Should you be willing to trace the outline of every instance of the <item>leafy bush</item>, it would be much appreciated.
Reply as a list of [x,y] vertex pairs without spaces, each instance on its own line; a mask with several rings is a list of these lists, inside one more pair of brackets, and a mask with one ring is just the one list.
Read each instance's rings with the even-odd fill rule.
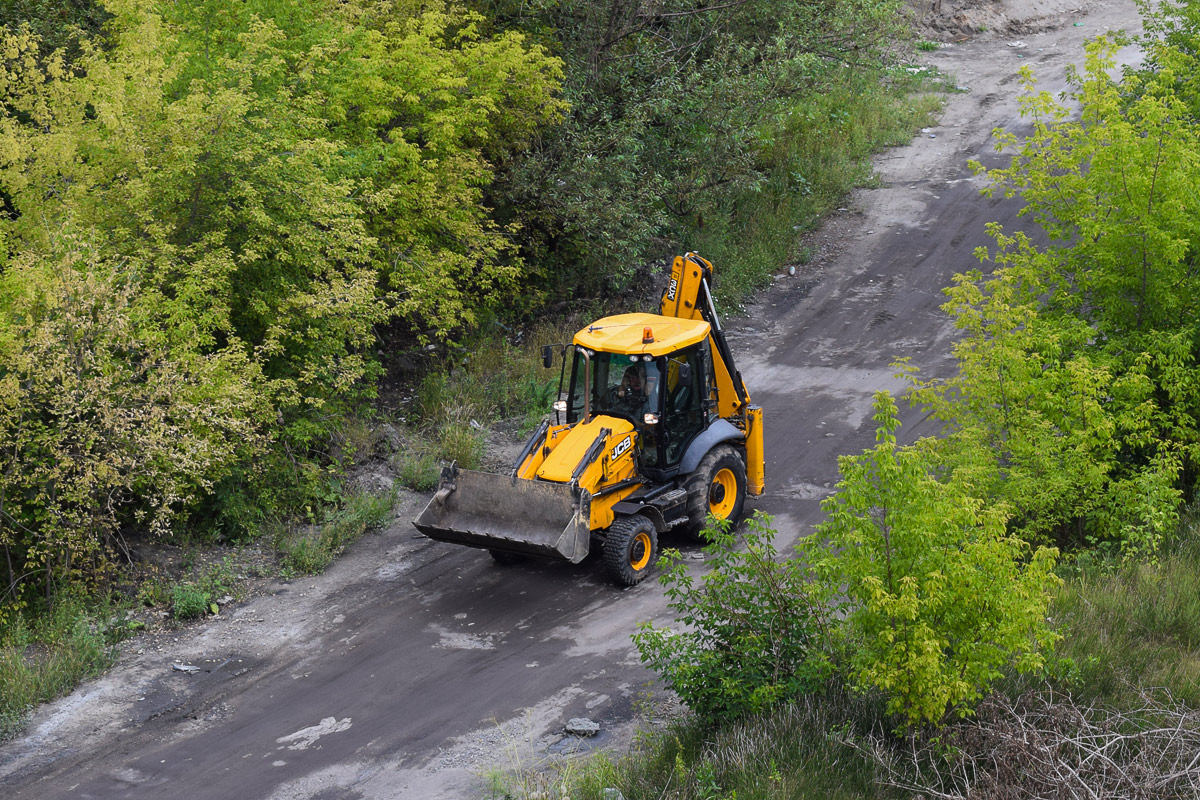
[[727,523],[704,531],[709,541],[705,548],[706,561],[712,568],[697,581],[677,551],[666,554],[669,566],[660,578],[676,617],[676,629],[642,625],[633,637],[642,660],[657,672],[699,718],[710,723],[726,722],[763,710],[817,687],[828,672],[828,640],[823,608],[810,592],[807,569],[796,559],[777,561],[769,518],[756,516],[746,522],[744,547],[739,547]]
[[264,443],[259,427],[263,405],[259,372],[238,352],[200,353],[172,345],[171,335],[126,273],[131,264],[103,259],[89,244],[64,236],[52,258],[28,253],[11,261],[0,278],[0,424],[4,469],[0,471],[0,492],[5,498],[6,527],[0,538],[7,557],[2,562],[14,570],[5,583],[19,600],[43,585],[97,585],[120,526],[134,524],[161,535],[231,471],[232,465],[261,451]]
[[964,486],[936,479],[926,450],[896,446],[897,410],[889,393],[879,392],[874,401],[877,446],[859,456],[841,457],[839,491],[821,504],[827,518],[800,545],[801,554],[813,565],[822,600],[831,604],[848,641],[851,681],[860,687],[874,687],[887,694],[889,711],[902,715],[908,723],[939,722],[948,714],[967,714],[1009,664],[1024,672],[1043,666],[1043,650],[1057,638],[1046,620],[1047,606],[1059,580],[1053,571],[1057,551],[1042,547],[1030,554],[1027,543],[1007,533],[1003,507],[988,508]]
[[[806,113],[847,72],[870,75],[878,84],[881,65],[889,62],[888,36],[900,30],[899,4],[888,0],[853,0],[831,3],[767,0],[701,5],[685,0],[566,0],[474,0],[498,27],[518,29],[552,43],[565,62],[563,95],[571,107],[562,124],[506,163],[491,191],[500,210],[522,222],[525,252],[537,268],[537,287],[557,297],[594,296],[626,287],[642,276],[637,266],[680,249],[698,249],[695,241],[713,225],[734,234],[723,243],[758,244],[763,240],[736,236],[747,219],[765,212],[781,223],[788,213],[786,180],[775,180],[774,145],[793,117]],[[777,227],[792,234],[783,249],[794,243],[793,217]],[[786,204],[776,218],[771,212],[774,199]],[[754,195],[765,189],[769,200],[755,204]],[[822,165],[812,164],[804,172],[815,178]],[[796,170],[780,169],[780,179]],[[705,255],[716,252],[707,241]]]

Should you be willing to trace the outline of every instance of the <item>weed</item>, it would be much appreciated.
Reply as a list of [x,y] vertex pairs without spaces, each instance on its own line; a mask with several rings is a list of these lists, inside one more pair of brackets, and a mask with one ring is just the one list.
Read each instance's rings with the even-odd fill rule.
[[351,543],[368,530],[382,527],[391,521],[395,498],[392,494],[375,495],[364,493],[350,496],[342,509],[332,512],[323,525],[296,529],[277,529],[273,544],[280,555],[285,577],[295,574],[319,574]]
[[172,591],[172,616],[177,620],[184,620],[195,619],[208,613],[210,609],[211,595],[196,585],[187,583],[176,585]]
[[31,707],[69,692],[79,681],[100,673],[114,661],[116,641],[128,634],[128,628],[121,624],[113,624],[112,609],[90,604],[70,595],[62,595],[50,611],[27,611],[6,619],[0,630],[0,739],[9,738],[22,730]]
[[302,534],[298,534],[288,539],[280,548],[281,557],[285,578],[297,573],[308,575],[318,574],[326,568],[332,559],[332,555],[322,544],[319,540]]
[[936,42],[928,40],[920,40],[916,43],[916,47],[919,51],[930,52],[940,49],[940,44]]
[[438,458],[430,453],[417,450],[411,450],[396,455],[392,462],[401,484],[415,491],[428,491],[434,489],[437,485],[440,473],[440,468]]
[[[569,762],[562,774],[519,774],[498,776],[498,783],[524,800],[532,796],[530,788],[556,787],[550,798],[569,797],[575,800],[604,800],[606,789],[617,788],[627,800],[735,800],[782,800],[786,798],[817,797],[838,800],[883,800],[903,796],[879,784],[877,764],[847,741],[885,725],[881,702],[875,697],[849,694],[831,685],[826,691],[716,730],[688,719],[667,729],[641,735],[632,751],[619,759],[603,752]],[[843,730],[845,735],[831,735],[832,730]]]
[[213,597],[219,597],[227,595],[240,596],[239,583],[236,577],[232,556],[227,556],[219,562],[211,565],[205,569],[199,580],[199,584]]
[[146,607],[155,607],[165,605],[169,602],[171,594],[169,584],[162,577],[152,577],[144,580],[137,588],[136,597],[139,604]]
[[380,428],[358,417],[350,417],[343,421],[333,436],[333,445],[341,460],[347,460],[351,463],[361,463],[369,460],[380,446],[383,436]]
[[484,452],[484,440],[482,434],[468,425],[454,423],[445,425],[440,430],[437,441],[438,457],[443,461],[454,461],[464,468],[475,469],[481,463]]
[[[1190,705],[1200,704],[1200,539],[1186,522],[1181,528],[1184,537],[1165,549],[1157,563],[1129,563],[1113,566],[1086,567],[1066,581],[1049,612],[1065,633],[1057,649],[1057,657],[1066,661],[1061,670],[1064,678],[1070,678],[1072,692],[1083,700],[1100,700],[1120,706],[1136,703],[1144,687],[1158,687]],[[1196,509],[1187,512],[1195,519]]]

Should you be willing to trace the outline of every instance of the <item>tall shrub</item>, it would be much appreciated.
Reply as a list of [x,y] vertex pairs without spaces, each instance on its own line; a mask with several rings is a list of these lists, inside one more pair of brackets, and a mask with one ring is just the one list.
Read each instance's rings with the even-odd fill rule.
[[95,588],[110,557],[123,550],[122,526],[135,525],[160,533],[228,473],[234,462],[254,457],[265,445],[261,422],[267,406],[257,367],[237,350],[205,355],[178,351],[136,292],[134,264],[106,262],[84,243],[62,240],[56,259],[22,256],[9,263],[0,279],[0,541],[4,554],[0,575],[6,575],[0,607],[22,606],[39,586],[51,597],[55,590],[74,582]]
[[633,638],[643,662],[655,669],[699,718],[710,723],[727,722],[760,711],[819,687],[828,674],[829,634],[826,612],[810,591],[808,570],[798,559],[778,559],[768,518],[755,516],[745,523],[744,541],[739,542],[726,523],[706,530],[706,566],[711,568],[697,580],[677,551],[670,555],[670,566],[661,578],[677,620],[674,627],[641,626]]
[[800,546],[801,555],[812,567],[824,599],[832,605],[848,641],[850,680],[862,688],[874,687],[887,695],[889,709],[911,723],[938,723],[948,714],[968,714],[1008,664],[1025,671],[1042,665],[1041,650],[1056,639],[1045,617],[1051,591],[1059,582],[1052,570],[1057,552],[1047,547],[1034,549],[1005,530],[1006,511],[973,496],[969,486],[937,480],[928,451],[896,445],[896,407],[890,395],[881,391],[874,400],[877,447],[858,456],[842,456],[837,493],[822,503],[826,518]]

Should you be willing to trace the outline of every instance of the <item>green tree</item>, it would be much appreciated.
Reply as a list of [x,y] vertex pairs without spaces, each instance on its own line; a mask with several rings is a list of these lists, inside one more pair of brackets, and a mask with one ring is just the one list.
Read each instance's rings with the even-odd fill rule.
[[[997,131],[997,149],[1015,151],[1010,167],[986,171],[976,163],[975,169],[992,181],[987,193],[1021,194],[1028,213],[1059,245],[1046,249],[1040,268],[1050,292],[1047,308],[1084,317],[1108,338],[1179,328],[1192,320],[1200,294],[1196,243],[1200,230],[1200,194],[1194,191],[1196,174],[1200,173],[1200,132],[1179,93],[1172,70],[1127,73],[1120,83],[1110,77],[1120,39],[1098,39],[1087,46],[1084,73],[1073,76],[1069,97],[1060,102],[1045,92],[1034,92],[1035,80],[1028,67],[1021,72],[1027,94],[1022,99],[1022,114],[1031,120],[1034,132],[1023,140],[1011,132]],[[1079,119],[1072,118],[1071,102],[1080,106]]]
[[961,482],[937,480],[924,448],[896,446],[897,411],[890,395],[881,391],[874,400],[877,446],[861,455],[841,457],[839,491],[821,504],[827,519],[799,546],[802,557],[812,565],[818,586],[843,622],[849,650],[852,682],[863,688],[876,687],[888,696],[888,708],[910,722],[939,722],[948,714],[967,714],[1008,664],[1025,671],[1042,666],[1041,650],[1056,639],[1045,618],[1051,590],[1059,583],[1052,570],[1057,550],[1041,547],[1031,553],[1027,543],[1007,533],[1005,507],[988,505]]
[[694,234],[717,218],[737,218],[746,212],[738,201],[761,192],[773,177],[774,144],[792,121],[790,114],[812,112],[799,99],[824,92],[850,70],[879,70],[890,35],[898,34],[898,3],[886,0],[817,3],[771,0],[701,3],[691,0],[532,0],[477,0],[473,3],[500,27],[524,30],[555,49],[567,65],[562,92],[572,108],[560,128],[543,136],[529,152],[507,163],[491,193],[499,212],[520,221],[529,258],[542,266],[544,283],[554,291],[595,293],[628,287],[638,264],[674,251],[680,241],[694,247]]
[[360,19],[367,27],[355,41],[353,65],[330,94],[327,111],[335,135],[349,150],[345,166],[356,180],[368,229],[379,245],[375,257],[395,315],[441,338],[477,322],[480,316],[517,295],[522,266],[514,245],[521,226],[495,223],[484,203],[484,189],[493,179],[494,163],[525,147],[540,128],[559,119],[565,107],[555,96],[561,77],[561,63],[516,31],[485,37],[480,32],[484,19],[452,3],[436,3],[418,15],[366,14]]
[[980,493],[1010,505],[1015,526],[1034,541],[1051,535],[1064,545],[1100,544],[1129,554],[1152,554],[1170,526],[1200,454],[1196,313],[1200,290],[1196,244],[1200,237],[1200,196],[1193,187],[1200,172],[1200,136],[1170,68],[1127,73],[1120,83],[1111,77],[1118,39],[1100,39],[1088,45],[1084,72],[1071,75],[1072,89],[1062,101],[1035,90],[1031,71],[1023,71],[1027,92],[1021,105],[1034,130],[1026,139],[998,130],[998,149],[1015,153],[1009,168],[979,171],[993,180],[988,191],[1022,196],[1027,213],[1049,234],[1051,244],[1040,248],[1024,235],[989,226],[997,247],[977,253],[995,266],[988,276],[978,271],[957,276],[945,307],[965,336],[954,346],[958,374],[944,381],[916,382],[912,397],[949,424],[949,438],[940,450],[948,469],[969,470]]
[[[515,228],[494,224],[481,198],[495,159],[519,149],[563,110],[555,96],[560,63],[516,33],[484,36],[477,18],[453,3],[279,1],[160,3],[149,0],[107,0],[103,41],[81,38],[77,55],[45,51],[33,30],[0,30],[0,252],[5,260],[0,308],[0,373],[7,381],[4,428],[15,432],[4,451],[3,533],[10,589],[30,580],[49,589],[65,580],[97,573],[124,528],[165,531],[170,522],[204,508],[201,524],[236,529],[271,506],[287,511],[314,496],[332,467],[322,450],[349,405],[371,394],[376,328],[389,322],[443,337],[469,324],[478,310],[501,303],[521,271],[508,240]],[[32,372],[37,359],[44,360],[45,381]]]
[[62,49],[69,60],[78,53],[79,39],[93,37],[100,33],[103,24],[109,17],[101,2],[94,0],[4,0],[0,5],[0,27],[4,27],[15,33],[23,28],[40,39],[44,53]]

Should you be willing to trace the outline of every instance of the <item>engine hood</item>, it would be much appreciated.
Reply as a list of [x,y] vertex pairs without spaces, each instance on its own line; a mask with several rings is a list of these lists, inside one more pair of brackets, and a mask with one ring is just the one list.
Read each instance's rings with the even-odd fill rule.
[[[546,457],[536,474],[539,479],[563,483],[569,482],[603,429],[611,431],[596,461],[587,468],[585,475],[606,471],[611,475],[631,471],[637,436],[634,426],[627,419],[600,414],[588,422],[578,424],[559,436],[564,437]],[[581,480],[581,485],[595,485],[596,480]],[[607,469],[602,465],[607,460]]]

